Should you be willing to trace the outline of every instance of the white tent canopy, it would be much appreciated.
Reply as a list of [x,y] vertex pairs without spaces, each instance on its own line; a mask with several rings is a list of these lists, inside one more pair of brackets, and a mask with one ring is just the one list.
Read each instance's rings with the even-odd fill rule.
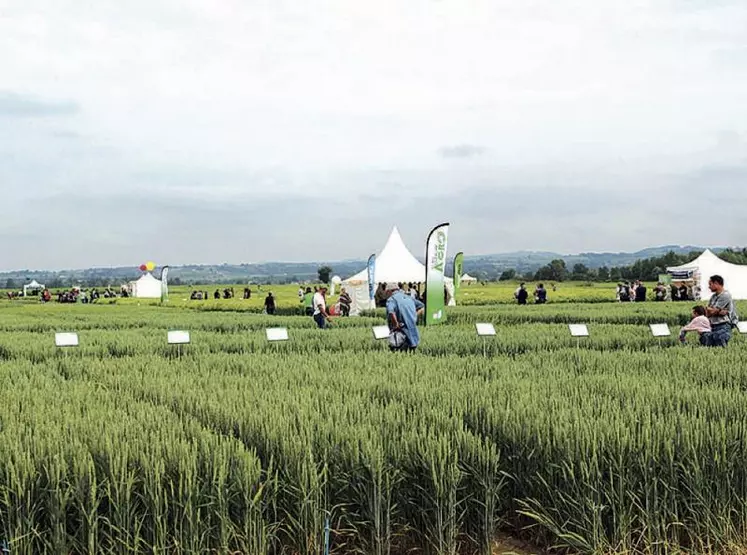
[[463,282],[472,283],[477,282],[477,278],[473,277],[466,273],[461,277],[461,282]]
[[134,298],[141,298],[160,299],[162,295],[162,282],[154,277],[149,271],[136,281],[130,283],[131,292]]
[[29,291],[41,291],[46,288],[43,284],[39,284],[36,280],[32,280],[30,283],[23,286],[23,296],[26,297]]
[[[393,286],[400,282],[407,283],[425,283],[426,277],[426,270],[425,265],[418,261],[405,245],[398,230],[395,225],[386,244],[380,253],[376,255],[374,274],[374,279],[376,286],[383,283]],[[367,269],[365,269],[341,282],[352,298],[351,314],[355,315],[370,307],[368,292],[368,276]],[[453,304],[453,281],[447,278],[447,288],[450,293],[452,300],[449,304]]]
[[732,295],[735,300],[747,300],[747,266],[732,264],[721,259],[710,250],[706,250],[698,258],[684,265],[667,268],[667,272],[672,276],[673,281],[679,281],[678,277],[683,280],[690,279],[695,283],[693,287],[696,299],[703,300],[710,300],[711,294],[708,285],[709,278],[713,275],[721,275],[724,279],[725,287]]

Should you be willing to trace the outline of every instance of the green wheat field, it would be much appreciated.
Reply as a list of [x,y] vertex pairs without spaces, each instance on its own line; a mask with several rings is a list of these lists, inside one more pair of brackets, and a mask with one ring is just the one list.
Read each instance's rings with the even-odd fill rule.
[[[747,543],[747,338],[736,335],[727,349],[715,350],[677,344],[677,327],[688,321],[690,303],[612,303],[614,286],[561,285],[547,306],[509,305],[514,285],[465,287],[446,325],[422,330],[422,345],[415,354],[393,354],[372,338],[371,327],[385,323],[380,311],[358,318],[336,319],[330,330],[315,330],[312,319],[300,316],[294,287],[276,287],[280,316],[261,315],[265,287],[248,301],[188,301],[189,288],[176,289],[166,305],[125,300],[87,306],[0,301],[0,539],[16,554],[222,553],[322,555],[327,532],[331,554],[494,554],[498,537],[520,538],[535,552],[602,554],[740,553]],[[63,351],[54,346],[54,332],[78,331],[81,347]],[[179,350],[166,344],[167,330],[190,330],[192,344]],[[289,328],[289,342],[268,344],[263,330],[279,325]],[[498,335],[483,342],[475,333],[475,322],[494,322]],[[664,322],[672,326],[672,338],[652,339],[648,324]],[[567,323],[589,323],[590,338],[570,338]]]

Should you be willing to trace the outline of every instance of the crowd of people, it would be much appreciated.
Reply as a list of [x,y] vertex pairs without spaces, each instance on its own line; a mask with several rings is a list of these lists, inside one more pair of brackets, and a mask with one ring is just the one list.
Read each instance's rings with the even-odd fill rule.
[[[41,303],[49,303],[55,300],[59,303],[63,303],[67,304],[74,303],[80,303],[84,304],[93,303],[102,298],[111,299],[109,298],[126,297],[129,295],[128,291],[123,287],[119,293],[108,287],[101,293],[97,288],[85,289],[74,287],[66,290],[57,290],[53,292],[48,288],[45,288],[35,295]],[[23,292],[8,292],[7,295],[10,300],[14,300],[23,297]]]
[[[375,296],[376,306],[382,306],[386,309],[387,321],[390,331],[389,346],[392,351],[413,351],[418,347],[420,339],[417,323],[418,319],[423,313],[424,305],[420,297],[419,289],[413,284],[398,283],[396,288],[388,288],[385,283],[378,287]],[[311,287],[299,288],[298,294],[306,315],[311,316],[319,329],[324,329],[328,327],[334,315],[349,316],[352,300],[345,288],[341,289],[336,310],[330,310],[327,304],[327,287],[315,287],[313,291]]]
[[[688,286],[685,282],[677,282],[668,286],[659,281],[653,290],[653,297],[654,301],[661,302],[669,300],[676,301],[693,301],[698,299],[698,292],[692,285]],[[647,287],[639,280],[631,282],[622,282],[617,285],[616,292],[616,300],[620,302],[645,302],[647,299]]]

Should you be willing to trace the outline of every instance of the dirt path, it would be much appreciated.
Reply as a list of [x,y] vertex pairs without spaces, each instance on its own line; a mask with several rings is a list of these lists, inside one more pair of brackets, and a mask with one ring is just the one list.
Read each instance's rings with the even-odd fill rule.
[[547,552],[541,549],[535,548],[523,541],[507,536],[502,536],[496,541],[493,553],[495,555],[547,555]]

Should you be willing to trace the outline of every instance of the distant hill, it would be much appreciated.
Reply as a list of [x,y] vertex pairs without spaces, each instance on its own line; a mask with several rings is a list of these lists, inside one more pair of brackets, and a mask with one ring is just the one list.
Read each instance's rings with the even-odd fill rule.
[[[314,281],[317,277],[317,269],[324,264],[333,268],[333,274],[345,277],[355,274],[365,267],[366,261],[362,260],[302,262],[270,262],[258,264],[245,264],[195,265],[171,266],[171,283],[206,284],[278,283]],[[464,268],[468,273],[488,279],[496,279],[505,269],[515,269],[521,274],[535,271],[554,259],[563,258],[570,269],[574,264],[583,264],[589,268],[629,266],[638,260],[664,255],[671,251],[683,255],[704,250],[704,247],[667,245],[645,249],[632,253],[583,253],[570,255],[541,251],[521,251],[498,254],[465,256]],[[141,273],[134,267],[116,267],[58,271],[44,271],[24,270],[0,273],[0,288],[16,288],[33,279],[52,287],[65,287],[79,284],[92,286],[117,285],[136,279]],[[725,248],[712,248],[717,253]]]

